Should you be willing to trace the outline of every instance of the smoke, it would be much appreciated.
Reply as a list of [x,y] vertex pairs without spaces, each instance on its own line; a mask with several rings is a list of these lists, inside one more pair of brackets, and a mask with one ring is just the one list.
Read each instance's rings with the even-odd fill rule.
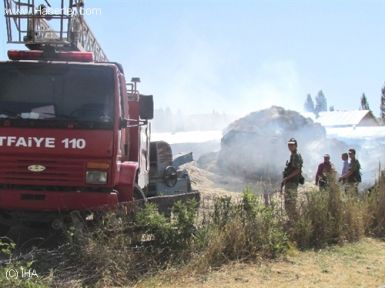
[[360,162],[362,170],[362,178],[363,186],[373,185],[372,184],[379,174],[379,170],[384,169],[385,161],[385,127],[381,126],[377,127],[358,127],[336,128],[327,129],[329,137],[338,139],[346,143],[350,148],[354,148],[356,151],[356,157]]
[[244,104],[241,110],[244,112],[249,112],[266,108],[276,105],[284,107],[288,109],[298,110],[302,107],[302,103],[300,79],[296,65],[293,61],[276,61],[274,62],[266,62],[261,65],[261,67],[256,67],[256,73],[244,86],[240,92],[240,102]]
[[[230,125],[222,139],[221,150],[218,155],[217,163],[222,170],[230,175],[236,175],[246,180],[256,181],[261,180],[270,181],[277,184],[282,178],[282,173],[286,162],[290,157],[290,153],[287,147],[287,142],[292,136],[298,140],[298,151],[303,157],[303,174],[307,181],[314,181],[318,165],[323,161],[323,154],[329,154],[336,170],[340,175],[342,168],[341,154],[347,152],[349,148],[355,148],[357,152],[357,159],[361,162],[362,172],[362,188],[373,184],[379,168],[379,162],[384,163],[384,149],[385,137],[381,141],[365,138],[360,131],[356,132],[356,138],[343,138],[351,141],[346,143],[340,139],[330,138],[323,127],[309,119],[302,116],[296,112],[277,107],[271,108],[252,113],[238,120]],[[385,130],[382,127],[382,132],[385,136]]]
[[[155,104],[157,108],[170,108],[175,111],[181,110],[185,114],[208,113],[214,111],[223,112],[234,115],[244,115],[253,111],[276,105],[298,110],[303,104],[304,97],[302,92],[299,73],[295,62],[287,59],[261,61],[257,55],[247,59],[240,51],[235,50],[234,45],[219,45],[212,39],[208,39],[201,35],[197,35],[189,31],[185,31],[172,45],[166,57],[172,57],[172,61],[162,68],[164,74],[156,75],[158,79],[148,79],[143,85],[149,86],[151,82],[158,83],[156,87],[146,87],[146,89],[156,91]],[[159,77],[164,77],[165,81],[159,84]],[[159,60],[159,65],[163,62]]]
[[219,154],[218,161],[219,166],[228,171],[242,177],[250,179],[263,179],[275,182],[282,180],[282,172],[285,167],[286,160],[289,160],[290,154],[287,148],[287,140],[293,137],[297,139],[298,143],[298,150],[301,154],[304,160],[304,174],[310,178],[314,167],[317,163],[318,159],[317,151],[323,151],[319,153],[325,153],[326,146],[330,144],[326,138],[326,132],[320,125],[315,123],[311,120],[303,117],[297,112],[274,106],[273,107],[249,114],[245,117],[238,120],[230,125],[222,139],[222,146]]

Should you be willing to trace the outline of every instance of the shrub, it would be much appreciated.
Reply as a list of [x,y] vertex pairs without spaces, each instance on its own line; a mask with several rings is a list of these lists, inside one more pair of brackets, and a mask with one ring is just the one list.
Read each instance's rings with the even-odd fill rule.
[[360,239],[364,234],[364,209],[365,205],[364,201],[355,196],[351,196],[342,194],[339,186],[336,182],[334,178],[330,178],[328,189],[321,191],[314,190],[306,192],[306,199],[302,202],[298,212],[299,217],[293,227],[289,232],[292,240],[295,241],[300,248],[309,248],[311,247],[320,248],[327,245],[341,243],[345,241],[355,241]]
[[48,287],[51,282],[51,278],[47,276],[40,275],[33,267],[34,261],[14,258],[13,254],[16,247],[15,243],[10,239],[6,237],[0,237],[0,251],[2,258],[6,258],[7,260],[3,262],[0,271],[0,287],[10,287],[33,288]]
[[384,238],[385,236],[385,172],[383,171],[380,175],[375,186],[370,190],[369,194],[366,199],[367,201],[367,212],[368,216],[366,219],[366,223],[368,228],[367,231],[368,234]]
[[258,196],[248,189],[246,189],[243,194],[242,200],[238,202],[230,200],[230,198],[219,198],[215,200],[211,220],[206,226],[199,229],[204,229],[206,242],[203,246],[201,254],[196,260],[193,265],[199,270],[205,270],[211,267],[217,267],[229,261],[235,260],[252,261],[261,258],[273,258],[277,257],[286,251],[288,247],[288,240],[287,236],[283,230],[281,217],[278,209],[274,207],[265,207]]
[[183,260],[182,254],[189,254],[189,249],[196,233],[196,228],[195,224],[197,213],[197,202],[192,200],[185,203],[178,202],[173,206],[171,219],[165,216],[159,212],[155,204],[147,204],[144,209],[137,213],[135,222],[139,227],[139,231],[149,237],[150,237],[150,241],[144,250],[152,255],[157,254],[160,262]]

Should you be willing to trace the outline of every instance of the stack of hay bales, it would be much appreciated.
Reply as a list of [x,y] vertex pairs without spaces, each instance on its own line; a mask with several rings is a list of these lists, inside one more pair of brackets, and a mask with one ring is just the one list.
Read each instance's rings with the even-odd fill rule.
[[217,155],[216,162],[217,166],[223,173],[235,176],[241,177],[248,181],[260,180],[264,181],[279,182],[282,178],[282,172],[285,166],[286,161],[289,160],[290,153],[287,147],[287,140],[293,137],[297,139],[298,145],[298,150],[301,154],[304,161],[303,174],[308,181],[313,179],[318,164],[323,161],[323,156],[326,152],[331,155],[331,160],[339,165],[341,161],[340,158],[341,153],[346,151],[348,147],[342,142],[335,140],[326,138],[326,130],[319,124],[313,122],[310,118],[306,118],[297,112],[285,109],[274,105],[273,107],[252,113],[244,117],[237,120],[228,126],[221,141],[221,149]]

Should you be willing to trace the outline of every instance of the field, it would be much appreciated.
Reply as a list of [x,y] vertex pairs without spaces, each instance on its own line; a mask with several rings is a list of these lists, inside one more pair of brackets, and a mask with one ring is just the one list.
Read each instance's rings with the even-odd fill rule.
[[204,287],[209,288],[220,287],[224,288],[249,287],[352,287],[385,287],[385,242],[380,240],[366,238],[356,243],[339,246],[333,246],[323,250],[302,252],[291,250],[286,257],[275,261],[263,261],[257,264],[249,264],[235,263],[227,265],[218,270],[192,277],[183,275],[183,271],[167,271],[162,274],[139,283],[136,287],[189,287],[193,288]]
[[[328,190],[322,194],[309,183],[300,188],[295,222],[290,220],[281,205],[279,193],[275,193],[270,205],[266,205],[261,196],[251,188],[244,188],[243,193],[235,193],[244,183],[229,178],[218,180],[218,175],[190,166],[191,181],[202,193],[202,200],[199,206],[196,202],[178,203],[174,206],[170,218],[160,213],[153,204],[137,210],[134,217],[129,217],[122,211],[105,215],[92,227],[77,230],[75,226],[63,231],[61,244],[57,247],[34,249],[21,257],[17,257],[18,247],[4,238],[0,243],[3,260],[0,270],[0,287],[200,287],[385,287],[385,172],[377,181],[370,193],[357,197],[341,192],[339,184],[332,181]],[[31,277],[25,271],[35,272]]]

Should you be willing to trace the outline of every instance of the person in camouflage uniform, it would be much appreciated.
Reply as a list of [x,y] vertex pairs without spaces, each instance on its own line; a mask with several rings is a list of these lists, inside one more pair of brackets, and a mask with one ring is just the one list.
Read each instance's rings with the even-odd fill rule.
[[285,187],[284,191],[285,197],[285,210],[287,214],[290,222],[291,221],[295,220],[297,215],[296,211],[297,193],[299,183],[303,184],[303,178],[301,173],[303,162],[301,155],[297,151],[297,141],[292,137],[288,142],[288,148],[291,152],[290,159],[291,160],[286,162],[286,167],[283,173],[283,179],[281,185]]
[[361,174],[360,169],[361,169],[359,161],[356,158],[356,153],[355,149],[348,149],[348,154],[350,158],[350,163],[348,172],[340,177],[339,180],[346,184],[346,192],[352,196],[358,196],[358,186],[361,181]]

